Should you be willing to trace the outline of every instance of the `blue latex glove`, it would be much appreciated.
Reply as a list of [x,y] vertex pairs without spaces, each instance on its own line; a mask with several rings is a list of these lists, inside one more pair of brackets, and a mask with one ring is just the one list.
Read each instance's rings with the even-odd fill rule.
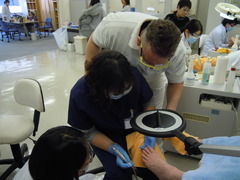
[[156,138],[155,137],[145,136],[144,139],[144,145],[139,148],[143,149],[148,146],[149,146],[153,149],[154,149],[156,141]]
[[[130,159],[128,155],[124,149],[122,147],[115,143],[114,143],[109,147],[108,151],[112,154],[116,156],[116,163],[119,167],[124,168],[129,168],[133,165],[134,165],[132,161]],[[117,153],[118,152],[114,151],[114,147],[115,149],[116,150],[121,153],[126,160],[128,162],[126,162],[122,159],[120,157]]]

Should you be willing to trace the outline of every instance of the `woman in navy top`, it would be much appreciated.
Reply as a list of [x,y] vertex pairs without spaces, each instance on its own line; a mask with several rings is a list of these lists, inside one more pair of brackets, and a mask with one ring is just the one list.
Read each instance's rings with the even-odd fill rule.
[[[103,51],[93,58],[93,63],[87,67],[87,74],[80,79],[74,86],[71,91],[69,106],[68,123],[72,126],[83,131],[93,147],[95,153],[103,165],[106,172],[104,179],[125,180],[132,179],[132,169],[130,168],[133,164],[127,153],[126,136],[133,132],[129,122],[132,117],[143,111],[146,104],[152,97],[152,92],[144,78],[138,71],[136,68],[130,66],[130,64],[126,58],[120,53],[113,51]],[[138,171],[144,179],[157,179],[157,177],[148,170],[144,168]],[[116,149],[123,154],[128,163],[125,162],[120,159],[115,152]]]

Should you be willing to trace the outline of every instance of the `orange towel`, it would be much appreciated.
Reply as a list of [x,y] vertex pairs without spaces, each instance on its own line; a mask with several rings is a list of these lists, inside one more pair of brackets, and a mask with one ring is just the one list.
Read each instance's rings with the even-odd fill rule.
[[[130,134],[129,134],[126,138],[128,150],[130,157],[133,162],[135,167],[145,167],[145,166],[142,160],[142,150],[140,148],[144,143],[144,135],[137,132],[135,132]],[[165,158],[163,154],[157,144],[156,143],[154,150],[158,153],[161,158],[165,160]]]
[[[136,132],[129,134],[126,138],[128,151],[131,159],[133,162],[135,167],[145,167],[145,166],[142,160],[142,151],[140,148],[144,143],[144,135],[137,132]],[[173,146],[179,153],[183,155],[187,154],[187,152],[185,150],[185,146],[183,142],[176,137],[172,137],[170,138],[163,138],[163,140],[170,140]],[[162,159],[166,160],[163,154],[157,144],[156,144],[154,149],[159,155]],[[184,135],[188,137],[192,137],[196,139],[198,139],[198,137],[192,136],[185,132],[183,132]]]
[[[185,151],[185,146],[183,142],[176,137],[172,137],[170,138],[163,138],[163,140],[170,140],[172,145],[175,149],[177,151],[181,154],[184,155],[188,153]],[[189,133],[183,132],[183,134],[187,137],[192,137],[196,139],[197,141],[198,137],[193,136],[188,134]]]
[[[195,58],[194,63],[193,69],[198,71],[202,71],[203,69],[204,64],[207,60],[207,58],[200,58],[200,64],[197,58],[196,60]],[[210,61],[213,67],[216,66],[216,62],[217,58],[215,57],[214,57],[210,59]]]

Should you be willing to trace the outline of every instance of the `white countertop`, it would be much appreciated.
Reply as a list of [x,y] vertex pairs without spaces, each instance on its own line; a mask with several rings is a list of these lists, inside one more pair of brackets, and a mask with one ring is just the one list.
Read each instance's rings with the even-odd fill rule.
[[240,86],[239,88],[240,84],[239,79],[235,79],[234,88],[233,86],[233,91],[231,92],[225,91],[226,86],[226,82],[223,84],[219,84],[213,83],[213,75],[210,76],[209,84],[207,85],[203,85],[201,84],[201,80],[196,80],[193,86],[184,85],[184,87],[195,88],[201,89],[205,90],[204,89],[212,91],[219,92],[223,94],[230,95],[230,94],[232,95],[240,98]]

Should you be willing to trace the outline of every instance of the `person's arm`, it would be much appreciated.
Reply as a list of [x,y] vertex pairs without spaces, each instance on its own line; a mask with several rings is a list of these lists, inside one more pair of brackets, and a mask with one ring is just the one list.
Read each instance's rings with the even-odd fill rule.
[[98,54],[101,50],[101,48],[94,43],[93,39],[93,35],[91,35],[88,41],[86,49],[86,53],[85,66],[85,71],[87,66],[88,68],[89,64],[91,64],[92,60],[93,57]]
[[167,104],[166,109],[168,109],[176,111],[177,106],[183,90],[183,83],[177,83],[175,84],[169,83],[167,89]]
[[[112,140],[102,133],[100,132],[99,132],[92,138],[91,143],[91,144],[99,148],[109,152],[110,153],[116,156],[116,163],[119,167],[124,168],[129,168],[133,165],[134,165],[126,151],[119,145],[118,144],[113,142]],[[119,153],[124,157],[126,161],[125,161],[120,157],[118,153]]]
[[112,140],[102,133],[100,132],[99,132],[92,138],[91,143],[91,144],[97,147],[106,151],[108,151],[109,147],[114,143]]
[[213,34],[213,41],[216,47],[226,48],[229,47],[230,44],[228,44],[229,42],[225,36],[226,36],[224,33],[217,31]]

